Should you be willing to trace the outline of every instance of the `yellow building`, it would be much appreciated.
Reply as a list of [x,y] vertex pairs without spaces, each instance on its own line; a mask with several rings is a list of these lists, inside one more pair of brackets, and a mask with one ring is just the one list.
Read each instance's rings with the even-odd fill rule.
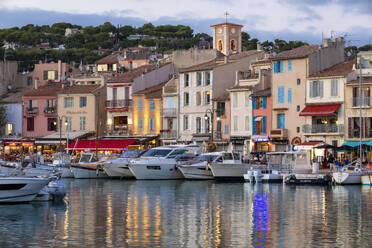
[[162,110],[162,89],[165,83],[163,83],[158,85],[144,89],[145,90],[138,91],[132,94],[133,104],[133,133],[136,135],[144,135],[148,136],[154,135],[158,136],[162,127],[161,108]]
[[73,132],[88,132],[92,131],[96,132],[98,126],[99,131],[99,136],[103,134],[106,121],[106,114],[104,110],[104,103],[106,96],[105,88],[99,85],[75,85],[71,86],[67,86],[58,92],[57,100],[58,102],[58,115],[66,125],[62,125],[62,131],[67,133],[73,134]]

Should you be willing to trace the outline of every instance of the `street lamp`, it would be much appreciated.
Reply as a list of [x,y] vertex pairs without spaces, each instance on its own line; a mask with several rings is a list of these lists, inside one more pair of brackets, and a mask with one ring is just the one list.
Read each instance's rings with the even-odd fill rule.
[[59,148],[61,151],[62,143],[62,122],[63,118],[65,118],[65,122],[66,130],[67,132],[67,126],[68,124],[67,117],[63,115],[64,116],[57,116],[59,123],[59,131],[60,135],[59,140]]
[[208,120],[209,117],[208,116],[209,113],[211,117],[210,126],[211,124],[211,140],[213,143],[213,119],[215,110],[213,109],[207,109],[205,113],[204,118],[206,120]]

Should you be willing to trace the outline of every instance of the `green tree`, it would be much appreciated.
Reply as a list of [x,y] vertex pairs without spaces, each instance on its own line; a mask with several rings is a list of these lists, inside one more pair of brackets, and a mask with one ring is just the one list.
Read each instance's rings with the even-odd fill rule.
[[5,126],[7,122],[6,115],[6,107],[4,105],[0,105],[0,136],[3,136],[5,131]]
[[370,44],[369,44],[359,47],[359,51],[371,51],[372,49],[372,45]]

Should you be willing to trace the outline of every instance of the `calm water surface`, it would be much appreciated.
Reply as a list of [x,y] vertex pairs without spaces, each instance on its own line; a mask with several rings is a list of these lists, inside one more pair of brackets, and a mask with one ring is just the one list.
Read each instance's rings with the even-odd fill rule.
[[372,187],[350,186],[325,187],[309,186],[287,186],[280,184],[251,185],[247,183],[235,183],[207,181],[130,181],[108,180],[64,180],[67,186],[66,203],[59,204],[41,203],[18,205],[0,205],[0,247],[220,247],[372,247]]

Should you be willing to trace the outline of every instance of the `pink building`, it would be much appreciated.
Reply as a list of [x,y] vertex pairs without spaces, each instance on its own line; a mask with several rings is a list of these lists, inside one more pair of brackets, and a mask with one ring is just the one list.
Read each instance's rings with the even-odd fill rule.
[[230,138],[230,101],[229,94],[227,93],[222,96],[214,99],[213,100],[214,117],[213,120],[213,138],[214,142],[217,146],[217,150],[222,151],[228,150]]
[[55,133],[57,129],[57,118],[56,99],[57,93],[61,88],[61,83],[55,83],[53,84],[48,84],[37,89],[33,89],[25,92],[22,98],[23,104],[23,123],[22,132],[24,137],[41,137]]

